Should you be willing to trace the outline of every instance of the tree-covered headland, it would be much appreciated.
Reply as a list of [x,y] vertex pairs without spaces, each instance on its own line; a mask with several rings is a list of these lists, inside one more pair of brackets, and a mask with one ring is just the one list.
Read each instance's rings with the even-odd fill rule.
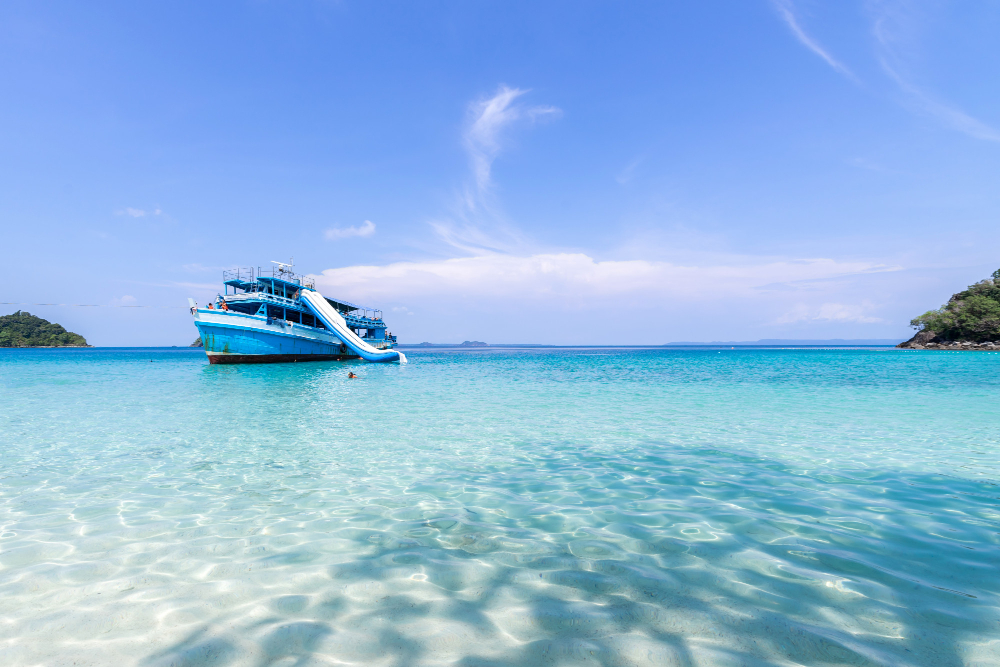
[[86,347],[87,343],[83,336],[66,331],[62,326],[22,311],[18,311],[12,314],[0,317],[0,347]]
[[938,309],[929,311],[911,320],[911,325],[919,331],[914,338],[901,345],[907,347],[961,343],[985,344],[1000,343],[1000,269],[992,274],[991,278],[983,280],[952,296],[949,301]]

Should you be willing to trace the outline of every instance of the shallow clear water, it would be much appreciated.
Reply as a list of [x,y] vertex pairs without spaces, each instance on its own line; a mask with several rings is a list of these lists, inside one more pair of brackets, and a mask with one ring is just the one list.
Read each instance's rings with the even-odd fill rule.
[[1000,354],[845,350],[569,350],[412,352],[407,366],[336,363],[212,367],[197,350],[10,350],[0,351],[0,658],[3,665],[686,665],[1000,665]]

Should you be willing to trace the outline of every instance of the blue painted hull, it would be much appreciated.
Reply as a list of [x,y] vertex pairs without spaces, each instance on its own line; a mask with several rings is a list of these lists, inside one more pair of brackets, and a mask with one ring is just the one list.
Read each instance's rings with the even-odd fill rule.
[[341,343],[334,344],[299,335],[205,322],[196,322],[207,355],[211,363],[264,363],[354,359],[358,356],[353,354]]

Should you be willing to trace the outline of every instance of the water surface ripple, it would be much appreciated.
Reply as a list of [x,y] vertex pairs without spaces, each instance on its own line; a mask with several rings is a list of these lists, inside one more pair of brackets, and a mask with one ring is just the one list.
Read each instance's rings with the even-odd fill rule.
[[162,350],[0,350],[0,653],[4,665],[262,666],[267,665],[929,665],[1000,666],[1000,354],[843,350],[567,350],[413,352],[408,366],[337,363],[210,367],[198,351]]

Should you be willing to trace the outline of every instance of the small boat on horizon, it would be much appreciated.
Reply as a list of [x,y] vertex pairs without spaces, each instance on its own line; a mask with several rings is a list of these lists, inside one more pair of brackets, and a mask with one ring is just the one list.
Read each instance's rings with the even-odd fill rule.
[[276,265],[269,271],[250,268],[239,268],[223,272],[224,291],[205,307],[200,307],[193,299],[189,299],[190,308],[210,364],[261,363],[362,359],[374,362],[406,362],[405,355],[395,350],[396,337],[389,333],[380,310],[325,297],[316,290],[314,279],[294,273],[292,263],[271,262]]

